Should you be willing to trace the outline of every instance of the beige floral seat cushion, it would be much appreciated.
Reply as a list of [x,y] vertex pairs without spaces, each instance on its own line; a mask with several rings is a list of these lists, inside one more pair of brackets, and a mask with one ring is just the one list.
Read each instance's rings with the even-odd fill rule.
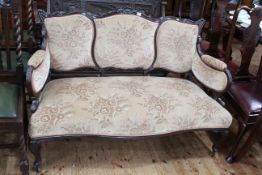
[[32,116],[30,120],[30,137],[35,138],[65,135],[92,135],[115,136],[142,136],[163,134],[178,131],[197,129],[220,128],[228,128],[233,120],[230,113],[202,91],[197,85],[187,80],[174,78],[152,77],[96,77],[74,78],[60,79],[49,82],[42,93],[38,109]]

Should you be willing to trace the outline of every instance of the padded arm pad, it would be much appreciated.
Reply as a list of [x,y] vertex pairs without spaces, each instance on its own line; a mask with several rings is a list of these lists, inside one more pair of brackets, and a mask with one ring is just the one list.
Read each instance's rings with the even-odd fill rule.
[[213,57],[206,55],[204,55],[200,58],[197,54],[193,60],[192,71],[195,76],[202,84],[208,88],[217,92],[223,92],[227,89],[229,84],[230,84],[231,79],[231,75],[228,73],[227,69],[227,65],[223,62]]
[[213,57],[209,55],[202,55],[201,58],[204,63],[213,68],[219,71],[224,71],[227,67],[227,65],[222,61],[218,60],[218,59]]
[[43,50],[39,50],[35,52],[31,57],[28,62],[28,66],[31,66],[35,69],[39,67],[37,66],[40,66],[43,61],[44,61],[46,52]]
[[33,95],[35,95],[41,91],[44,86],[46,81],[48,77],[50,66],[50,55],[48,49],[47,51],[41,50],[36,51],[29,60],[28,62],[27,81],[31,84],[29,85]]

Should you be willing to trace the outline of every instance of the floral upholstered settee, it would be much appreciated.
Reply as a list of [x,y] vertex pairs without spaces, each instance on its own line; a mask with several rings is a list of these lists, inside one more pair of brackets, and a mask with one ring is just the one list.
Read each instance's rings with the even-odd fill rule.
[[124,138],[152,136],[157,136],[186,131],[213,129],[227,129],[231,124],[232,118],[229,112],[223,108],[220,104],[207,95],[203,90],[194,83],[186,79],[180,78],[164,77],[165,73],[172,72],[183,75],[193,73],[194,77],[207,88],[215,92],[221,93],[227,89],[230,83],[230,76],[227,72],[226,64],[208,55],[203,55],[198,51],[199,35],[202,24],[184,20],[180,22],[168,17],[154,20],[132,14],[116,14],[105,17],[95,18],[79,15],[72,15],[61,17],[53,17],[45,19],[46,36],[45,49],[37,51],[28,62],[27,82],[29,91],[34,98],[32,106],[33,112],[29,122],[29,133],[31,150],[36,158],[35,166],[39,170],[40,161],[39,144],[44,141],[76,137],[94,136]]

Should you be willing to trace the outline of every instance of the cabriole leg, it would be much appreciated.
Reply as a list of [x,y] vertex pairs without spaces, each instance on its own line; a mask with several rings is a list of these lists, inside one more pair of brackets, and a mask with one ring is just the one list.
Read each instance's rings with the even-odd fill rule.
[[246,125],[244,125],[239,121],[238,120],[239,126],[237,137],[229,154],[226,158],[226,161],[229,163],[233,163],[235,160],[236,153],[239,146],[241,140],[247,131],[248,129]]
[[229,130],[224,130],[220,131],[221,130],[217,131],[213,131],[212,134],[210,132],[210,135],[215,135],[212,137],[214,137],[217,139],[213,140],[213,144],[210,152],[209,151],[209,155],[212,157],[216,155],[214,154],[219,151],[217,150],[223,149],[223,148],[226,143],[228,138]]
[[33,167],[35,171],[39,173],[41,170],[41,154],[40,156],[41,147],[40,142],[36,141],[31,141],[30,144],[30,150],[34,156],[35,158],[34,164]]

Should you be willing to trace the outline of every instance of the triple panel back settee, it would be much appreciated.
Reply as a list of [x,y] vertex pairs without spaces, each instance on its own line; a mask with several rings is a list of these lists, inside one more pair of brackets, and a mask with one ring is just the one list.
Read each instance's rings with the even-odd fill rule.
[[113,138],[131,139],[153,136],[161,136],[189,131],[215,129],[227,130],[231,124],[232,120],[230,113],[221,106],[218,102],[207,95],[197,84],[184,78],[177,78],[164,76],[170,72],[180,74],[193,74],[196,79],[211,92],[223,93],[230,85],[231,77],[228,72],[226,64],[208,55],[202,55],[199,49],[200,38],[199,34],[203,25],[203,21],[177,20],[171,17],[167,17],[156,19],[151,19],[133,11],[122,10],[102,17],[91,17],[87,15],[77,14],[58,17],[50,17],[45,19],[45,40],[43,50],[39,50],[29,59],[27,74],[27,87],[33,99],[32,108],[33,113],[29,122],[30,148],[36,159],[34,166],[40,172],[40,146],[42,142],[91,136]]

